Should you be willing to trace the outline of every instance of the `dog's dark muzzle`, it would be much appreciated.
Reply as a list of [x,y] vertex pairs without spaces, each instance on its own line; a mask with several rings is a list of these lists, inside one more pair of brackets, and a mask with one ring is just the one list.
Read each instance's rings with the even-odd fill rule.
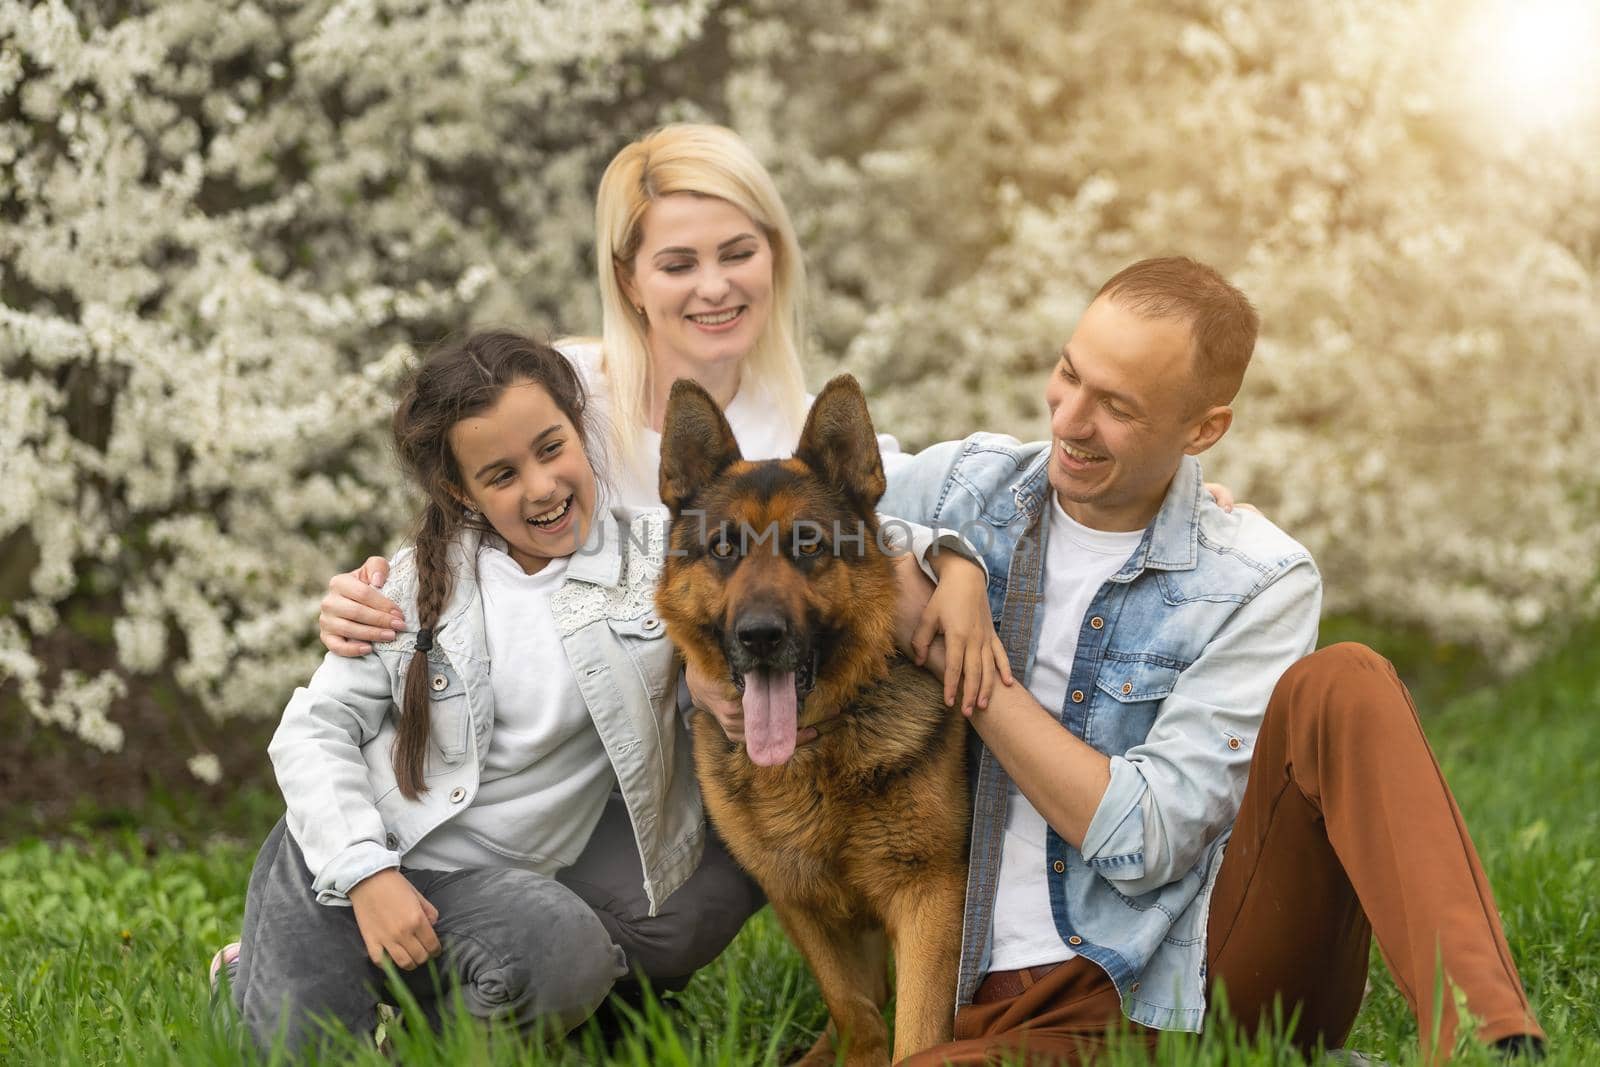
[[818,659],[816,648],[799,632],[781,612],[768,609],[752,609],[743,613],[735,620],[725,647],[734,685],[741,694],[745,690],[745,675],[758,670],[780,673],[794,672],[798,698],[803,702],[814,686]]

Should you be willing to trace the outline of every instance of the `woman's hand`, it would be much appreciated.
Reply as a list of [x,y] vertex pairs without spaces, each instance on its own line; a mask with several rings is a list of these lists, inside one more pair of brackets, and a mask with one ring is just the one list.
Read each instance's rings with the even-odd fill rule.
[[378,591],[387,579],[389,565],[384,558],[371,556],[359,570],[334,576],[328,583],[328,592],[321,601],[318,619],[321,641],[332,653],[347,657],[357,657],[370,652],[374,641],[392,641],[405,624],[404,616],[396,605]]
[[1259,514],[1259,510],[1249,503],[1238,502],[1230,489],[1221,483],[1205,483],[1204,488],[1225,512],[1232,512],[1236,507],[1256,512]]
[[[691,664],[685,664],[685,681],[694,705],[706,711],[714,717],[730,741],[741,744],[744,740],[743,710],[740,696],[729,681],[712,679]],[[814,725],[797,730],[796,745],[803,745],[816,739],[818,731]]]
[[[918,665],[926,665],[936,638],[943,637],[943,674],[945,704],[954,705],[959,688],[963,715],[970,716],[976,708],[986,708],[997,680],[1009,686],[1015,683],[1006,652],[994,630],[988,602],[984,571],[976,564],[949,551],[937,553],[931,562],[940,582],[933,587],[910,556],[897,557],[897,575],[901,589],[896,608],[902,645]],[[904,633],[903,624],[914,617],[916,625],[907,638]]]
[[390,868],[370,876],[353,887],[348,894],[370,960],[380,967],[386,954],[402,970],[413,970],[439,954],[441,947],[433,927],[439,917],[436,908],[396,869]]
[[742,704],[731,683],[725,680],[716,680],[701,671],[693,663],[685,663],[685,680],[694,705],[710,713],[716,720],[730,741],[742,743],[744,739],[743,714]]

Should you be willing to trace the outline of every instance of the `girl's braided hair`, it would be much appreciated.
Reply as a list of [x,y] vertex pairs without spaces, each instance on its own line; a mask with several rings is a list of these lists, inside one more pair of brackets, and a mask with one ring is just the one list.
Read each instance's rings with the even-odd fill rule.
[[393,750],[393,764],[401,794],[413,800],[426,790],[424,773],[430,728],[430,709],[428,657],[439,616],[453,591],[455,577],[447,561],[447,551],[464,527],[489,529],[481,514],[466,511],[467,492],[464,478],[449,443],[449,432],[460,420],[481,414],[496,404],[507,387],[525,382],[541,385],[573,426],[593,467],[598,455],[589,445],[598,438],[586,420],[589,410],[586,392],[568,360],[552,347],[513,332],[490,329],[445,342],[430,352],[406,381],[392,421],[394,446],[405,472],[426,497],[414,533],[417,597],[418,643],[407,668],[398,733]]

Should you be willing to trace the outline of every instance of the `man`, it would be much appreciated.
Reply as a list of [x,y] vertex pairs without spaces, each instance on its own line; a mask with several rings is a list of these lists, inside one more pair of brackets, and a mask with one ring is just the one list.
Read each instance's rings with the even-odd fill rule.
[[[1207,266],[1179,258],[1140,261],[1106,282],[1064,347],[1045,391],[1053,439],[1029,445],[986,434],[932,448],[893,469],[882,512],[963,532],[979,546],[989,570],[991,605],[1020,686],[999,689],[971,721],[982,742],[954,1043],[913,1058],[915,1064],[994,1062],[1006,1055],[1081,1060],[1125,1013],[1137,1032],[1202,1029],[1212,987],[1225,986],[1233,1016],[1248,1025],[1299,1009],[1296,1044],[1339,1046],[1361,1005],[1372,931],[1430,1047],[1449,1053],[1458,1023],[1454,990],[1462,994],[1482,1040],[1536,1052],[1544,1043],[1506,946],[1488,883],[1405,690],[1388,663],[1361,645],[1340,645],[1314,653],[1321,582],[1307,551],[1256,513],[1223,511],[1202,489],[1197,456],[1222,438],[1257,335],[1257,315],[1244,296]],[[1445,988],[1435,1020],[1436,981],[1441,969]]]

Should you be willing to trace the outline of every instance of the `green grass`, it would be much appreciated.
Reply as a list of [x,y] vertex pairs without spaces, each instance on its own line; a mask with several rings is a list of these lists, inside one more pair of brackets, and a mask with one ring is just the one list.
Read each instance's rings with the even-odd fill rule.
[[[212,950],[237,936],[253,849],[234,842],[146,856],[142,839],[129,835],[93,844],[49,845],[35,841],[0,851],[0,1059],[0,1064],[132,1064],[268,1062],[247,1049],[207,1009],[206,967]],[[767,911],[742,931],[736,945],[665,1010],[653,1001],[634,1014],[610,1049],[608,1062],[634,1065],[775,1063],[813,1041],[825,1019],[814,985]],[[536,1051],[503,1031],[484,1032],[461,1016],[436,1036],[417,1026],[390,1027],[401,1063],[592,1063],[608,1054],[593,1025],[553,1049]],[[349,1039],[334,1059],[381,1063],[369,1044]]]
[[[128,830],[55,844],[28,842],[0,850],[0,1064],[128,1064],[269,1062],[249,1051],[207,1011],[206,963],[213,949],[237,935],[253,846],[225,838],[178,850]],[[1496,890],[1505,926],[1537,1012],[1552,1036],[1551,1065],[1600,1064],[1600,871],[1600,752],[1592,724],[1600,704],[1600,630],[1589,629],[1564,650],[1507,683],[1480,687],[1475,672],[1426,674],[1418,693],[1428,731],[1464,811]],[[697,977],[668,1010],[649,1003],[607,1048],[593,1025],[566,1042],[538,1049],[502,1031],[486,1031],[458,1017],[436,1035],[414,1024],[394,1027],[397,1058],[408,1064],[610,1063],[642,1066],[781,1064],[808,1046],[824,1019],[814,986],[767,912],[752,920],[727,954]],[[1131,1047],[1115,1050],[1106,1063],[1190,1065],[1299,1063],[1280,1039],[1250,1041],[1214,1032],[1200,1039],[1168,1034],[1153,1061]],[[1397,1064],[1416,1064],[1414,1022],[1375,955],[1370,994],[1348,1045]],[[350,1037],[338,1058],[376,1065],[388,1061]],[[1495,1063],[1483,1049],[1464,1045],[1459,1063]]]

